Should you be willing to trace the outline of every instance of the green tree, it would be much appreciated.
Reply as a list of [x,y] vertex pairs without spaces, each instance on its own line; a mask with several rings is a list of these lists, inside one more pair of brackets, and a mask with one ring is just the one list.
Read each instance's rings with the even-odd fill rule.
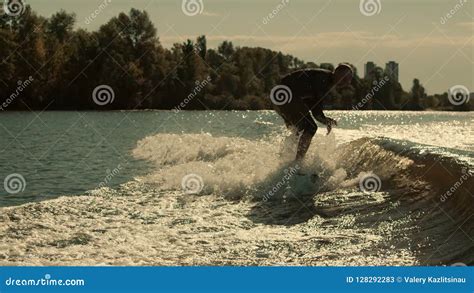
[[409,103],[408,104],[408,109],[413,110],[422,110],[421,102],[426,96],[424,87],[420,83],[419,79],[414,79],[413,81],[413,85],[411,91],[411,98]]

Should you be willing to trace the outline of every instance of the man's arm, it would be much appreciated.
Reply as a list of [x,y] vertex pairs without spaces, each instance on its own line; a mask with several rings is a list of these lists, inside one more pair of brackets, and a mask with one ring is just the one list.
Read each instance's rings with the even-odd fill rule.
[[315,119],[319,122],[326,125],[326,123],[327,117],[324,115],[323,110],[321,103],[317,103],[311,110],[311,111]]
[[319,122],[327,126],[327,135],[329,135],[332,130],[332,126],[337,126],[337,122],[335,120],[325,116],[323,112],[323,107],[321,102],[320,102],[316,104],[315,104],[311,111],[315,119]]

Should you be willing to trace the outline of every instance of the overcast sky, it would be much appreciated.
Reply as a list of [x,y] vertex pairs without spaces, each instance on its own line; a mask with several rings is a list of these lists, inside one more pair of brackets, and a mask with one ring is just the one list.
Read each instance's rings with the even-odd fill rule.
[[[77,14],[77,25],[90,30],[94,30],[114,16],[133,7],[147,11],[155,24],[162,44],[167,47],[174,43],[203,34],[207,35],[210,48],[214,47],[223,40],[231,40],[238,46],[261,46],[291,54],[306,61],[338,63],[345,61],[355,64],[358,68],[359,75],[363,75],[363,66],[366,61],[373,61],[384,68],[386,62],[392,60],[400,62],[400,80],[405,90],[410,90],[413,78],[419,78],[429,93],[445,92],[449,87],[460,84],[474,91],[474,0],[363,0],[374,1],[379,8],[374,16],[367,16],[362,13],[359,5],[361,0],[194,0],[197,2],[202,1],[202,12],[194,16],[187,16],[182,9],[182,0],[111,0],[91,23],[85,20],[106,0],[26,0],[40,15],[48,16],[61,9]],[[449,13],[451,18],[442,19]],[[274,14],[273,18],[268,18],[268,14]]]

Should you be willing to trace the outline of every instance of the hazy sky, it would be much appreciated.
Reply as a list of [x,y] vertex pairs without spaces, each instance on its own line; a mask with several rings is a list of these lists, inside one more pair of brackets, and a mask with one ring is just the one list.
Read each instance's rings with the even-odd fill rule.
[[[410,89],[413,78],[419,78],[429,93],[445,92],[451,86],[462,84],[474,92],[474,0],[367,0],[381,3],[379,13],[372,16],[365,16],[360,9],[360,0],[201,0],[203,9],[202,13],[195,16],[187,16],[182,9],[182,0],[111,0],[93,21],[89,24],[85,19],[107,0],[24,0],[42,15],[48,16],[60,9],[77,13],[77,25],[90,30],[94,30],[121,11],[127,11],[132,7],[147,10],[156,26],[162,44],[167,47],[174,42],[180,42],[204,33],[208,38],[209,46],[214,47],[223,40],[231,40],[238,46],[260,46],[288,53],[307,61],[337,63],[345,61],[355,64],[362,76],[364,63],[370,60],[384,67],[386,62],[392,60],[400,62],[400,81],[406,90]],[[274,18],[263,19],[275,11]],[[450,14],[445,21],[440,20]]]

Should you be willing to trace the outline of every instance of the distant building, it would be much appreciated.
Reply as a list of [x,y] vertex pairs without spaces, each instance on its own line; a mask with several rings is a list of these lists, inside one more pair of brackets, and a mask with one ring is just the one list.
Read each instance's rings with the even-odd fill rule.
[[373,79],[376,67],[376,64],[373,62],[370,61],[365,64],[364,78],[367,79]]
[[393,61],[389,61],[386,65],[385,69],[385,73],[390,79],[395,81],[398,82],[399,80],[399,65],[397,62]]

